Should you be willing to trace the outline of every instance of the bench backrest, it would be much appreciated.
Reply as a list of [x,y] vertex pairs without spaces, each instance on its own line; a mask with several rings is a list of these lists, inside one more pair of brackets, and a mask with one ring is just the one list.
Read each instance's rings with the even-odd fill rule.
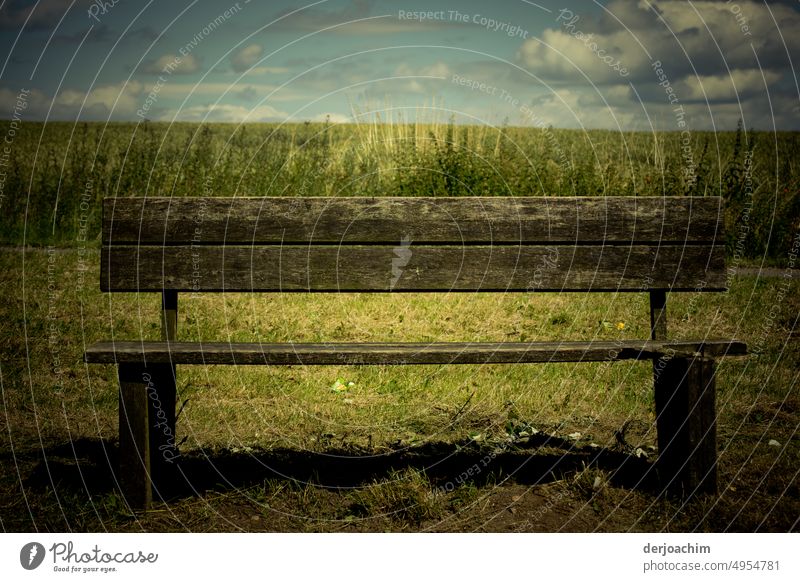
[[101,289],[105,291],[273,292],[426,291],[718,291],[726,288],[722,198],[716,197],[471,197],[467,198],[397,197],[370,197],[151,198],[106,198],[103,209]]

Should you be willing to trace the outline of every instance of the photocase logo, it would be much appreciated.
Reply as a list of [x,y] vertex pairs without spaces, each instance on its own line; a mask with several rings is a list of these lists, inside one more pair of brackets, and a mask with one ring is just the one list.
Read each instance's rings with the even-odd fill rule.
[[20,553],[20,562],[23,568],[27,570],[33,570],[40,566],[45,557],[45,549],[42,544],[35,542],[30,542],[23,546]]
[[410,236],[406,235],[401,240],[400,246],[394,248],[395,257],[391,260],[392,268],[392,278],[390,284],[390,291],[394,288],[403,273],[403,269],[409,262],[413,253],[410,249],[411,240]]

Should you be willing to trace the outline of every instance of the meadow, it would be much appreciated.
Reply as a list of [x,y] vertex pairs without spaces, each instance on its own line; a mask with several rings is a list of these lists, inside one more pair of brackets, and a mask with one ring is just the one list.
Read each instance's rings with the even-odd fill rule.
[[[723,132],[697,132],[686,136],[676,132],[631,133],[511,127],[465,126],[443,121],[416,124],[382,123],[377,119],[363,124],[167,124],[163,123],[69,124],[23,124],[17,129],[0,162],[3,180],[0,219],[0,243],[74,245],[82,227],[87,229],[86,239],[98,240],[101,202],[104,196],[495,196],[712,195],[726,197],[729,251],[753,259],[783,260],[800,221],[800,137],[797,133]],[[0,133],[9,135],[10,126],[0,122]]]
[[[356,126],[327,124],[271,125],[25,124],[15,136],[5,163],[0,226],[0,275],[4,296],[0,306],[2,415],[0,419],[0,527],[14,531],[792,531],[798,528],[800,493],[798,486],[800,403],[798,396],[800,287],[789,255],[800,225],[796,134],[727,133],[694,134],[689,158],[679,135],[451,125],[373,123]],[[198,366],[180,368],[178,434],[187,484],[148,515],[133,515],[116,492],[112,474],[117,434],[117,381],[114,366],[86,366],[80,359],[85,345],[107,337],[159,339],[159,297],[153,293],[104,295],[98,290],[100,202],[104,196],[193,195],[443,196],[720,194],[726,198],[731,289],[725,293],[670,295],[670,337],[736,337],[747,340],[754,354],[718,363],[720,495],[685,504],[661,497],[647,477],[655,452],[652,370],[647,363],[458,366],[257,368]],[[477,294],[219,295],[181,298],[178,338],[223,341],[516,341],[644,338],[650,333],[646,294]],[[751,268],[767,263],[780,268],[776,277],[758,276]],[[465,479],[464,471],[489,455],[493,463]]]

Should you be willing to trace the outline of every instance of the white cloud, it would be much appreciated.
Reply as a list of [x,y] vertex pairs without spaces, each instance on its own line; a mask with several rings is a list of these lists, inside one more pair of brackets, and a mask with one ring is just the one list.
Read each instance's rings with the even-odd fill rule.
[[[418,66],[413,66],[408,63],[402,63],[397,66],[393,73],[397,77],[421,77],[419,78],[413,78],[402,81],[399,79],[390,82],[395,88],[396,92],[404,92],[422,94],[431,94],[436,92],[437,84],[442,83],[438,79],[450,80],[452,73],[448,65],[443,62],[439,61],[430,65]],[[431,76],[436,79],[430,79]]]
[[[744,0],[729,2],[702,0],[689,3],[681,0],[612,0],[598,16],[579,12],[580,8],[553,13],[553,23],[538,37],[521,42],[517,54],[518,63],[551,87],[554,98],[540,103],[558,126],[585,122],[587,127],[615,127],[617,123],[646,129],[651,121],[661,129],[676,129],[674,107],[684,106],[687,123],[694,129],[732,129],[740,117],[747,125],[797,127],[792,105],[781,106],[798,100],[793,83],[781,84],[791,76],[791,61],[800,62],[800,36],[793,32],[800,29],[800,11],[787,4],[767,4]],[[562,88],[567,88],[570,95],[580,95],[576,112],[573,116],[559,100]],[[629,74],[623,75],[601,57],[617,61]],[[536,86],[534,80],[515,74],[516,82]],[[654,66],[656,61],[667,77],[659,79]]]
[[[164,83],[159,92],[161,96],[183,99],[191,95],[220,96],[226,92],[230,94],[245,87],[236,84],[226,83],[206,82],[197,84],[193,83],[174,83],[169,81]],[[254,84],[248,83],[246,87],[252,87],[260,92],[268,92],[274,90],[276,86],[263,84]]]
[[230,59],[230,63],[233,70],[237,72],[243,72],[256,64],[261,59],[263,52],[263,48],[257,44],[251,44],[236,52]]
[[[208,121],[237,122],[279,121],[287,118],[288,114],[270,105],[243,106],[223,103],[217,104],[190,105],[178,110],[175,104],[181,102],[194,91],[193,95],[202,96],[206,99],[220,97],[231,85],[224,83],[210,83],[197,85],[166,82],[155,91],[157,85],[144,83],[135,80],[127,83],[100,85],[87,92],[69,88],[61,91],[54,99],[37,89],[32,89],[26,98],[27,106],[23,111],[23,119],[43,119],[49,110],[51,119],[116,120],[138,120],[137,111],[144,106],[151,95],[155,97],[146,113],[149,119],[199,121],[207,117]],[[0,88],[0,117],[11,117],[18,94],[7,88]],[[260,98],[273,90],[273,85],[247,85]],[[227,94],[235,99],[236,86]],[[284,99],[298,99],[297,95],[284,95]]]
[[[47,115],[51,119],[64,119],[71,120],[79,117],[86,120],[131,119],[144,98],[145,87],[140,81],[121,83],[96,86],[87,92],[69,88],[63,90],[54,97],[34,87],[25,99],[27,106],[23,111],[22,119],[44,119]],[[17,101],[18,93],[6,88],[0,88],[0,116],[10,116]]]
[[289,69],[286,67],[275,67],[261,66],[259,67],[253,67],[243,72],[247,75],[257,75],[276,74],[280,74],[289,72]]
[[195,55],[191,53],[185,56],[170,54],[164,55],[153,61],[149,61],[145,63],[142,69],[143,72],[153,74],[190,74],[195,73],[201,70],[201,64],[199,60]]
[[161,120],[195,121],[222,122],[257,122],[280,121],[286,119],[288,114],[269,105],[261,105],[251,108],[243,106],[227,104],[208,104],[186,107],[177,111],[173,110],[165,113],[161,116]]
[[309,97],[305,94],[301,94],[285,86],[275,93],[279,85],[260,83],[251,83],[237,84],[213,82],[206,82],[198,84],[190,83],[176,83],[169,81],[162,85],[159,91],[159,96],[183,100],[188,96],[204,95],[214,97],[247,96],[251,99],[262,99],[268,96],[270,101],[295,101]]
[[618,82],[646,64],[646,59],[634,39],[621,32],[604,35],[598,35],[578,25],[574,28],[580,35],[563,30],[547,29],[541,34],[541,39],[533,38],[524,41],[516,55],[520,63],[533,74],[545,80],[568,80],[593,83]]
[[447,78],[451,76],[451,71],[448,65],[443,62],[439,61],[431,65],[423,66],[413,66],[407,63],[402,63],[396,67],[394,74],[398,76],[415,76],[438,77]]
[[352,0],[334,9],[327,9],[316,7],[307,8],[301,11],[295,11],[293,7],[275,15],[280,19],[271,26],[279,30],[296,30],[310,32],[315,32],[326,29],[335,34],[342,34],[350,36],[385,35],[432,31],[441,31],[468,28],[471,24],[458,21],[442,20],[423,20],[407,18],[399,19],[399,13],[389,14],[374,14],[375,0]]
[[107,114],[113,113],[119,115],[134,113],[141,101],[144,85],[138,81],[133,81],[126,83],[114,84],[95,87],[87,93],[72,89],[65,89],[55,97],[54,104],[60,111],[71,110],[77,111],[82,107],[88,110],[92,109],[101,111]]
[[[733,12],[731,3],[706,1],[688,3],[682,0],[659,0],[632,2],[628,0],[612,0],[600,18],[592,18],[578,12],[555,13],[553,25],[543,32],[540,39],[532,38],[523,42],[518,51],[518,61],[533,73],[550,80],[586,82],[585,77],[596,83],[619,81],[620,74],[604,63],[601,57],[611,56],[630,72],[629,80],[654,78],[649,65],[655,60],[661,61],[674,81],[688,74],[717,75],[729,69],[751,69],[757,67],[754,48],[764,68],[787,67],[786,52],[797,55],[800,50],[800,37],[786,33],[800,29],[800,12],[781,4],[769,6],[743,0],[736,3],[740,16]],[[783,32],[787,47],[783,46],[778,30]],[[777,30],[772,18],[773,13],[778,24]]]
[[[37,89],[31,89],[27,95],[23,95],[20,91],[13,91],[7,88],[0,88],[0,118],[7,119],[13,118],[16,108],[16,115],[20,117],[23,121],[31,118],[38,119],[43,119],[50,105],[50,98],[41,91]],[[26,105],[18,105],[18,101],[22,101]]]
[[323,113],[315,116],[311,118],[311,121],[319,122],[323,122],[327,121],[333,123],[349,123],[353,122],[352,117],[346,115],[330,112],[332,113]]
[[766,90],[765,82],[769,85],[781,78],[780,74],[774,71],[753,69],[741,70],[734,70],[729,74],[702,76],[688,76],[679,84],[676,90],[690,100],[714,101],[721,100],[740,100],[753,95],[764,94]]

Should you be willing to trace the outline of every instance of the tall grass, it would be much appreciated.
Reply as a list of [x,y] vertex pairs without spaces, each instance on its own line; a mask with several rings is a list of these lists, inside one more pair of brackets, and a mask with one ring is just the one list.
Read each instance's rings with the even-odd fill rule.
[[461,125],[435,118],[426,123],[402,123],[402,119],[356,112],[356,123],[251,124],[247,125],[131,123],[103,124],[26,123],[16,135],[6,166],[0,220],[0,241],[7,244],[71,244],[78,235],[82,218],[88,218],[88,239],[98,239],[101,201],[104,196],[423,196],[723,195],[727,200],[728,250],[750,257],[781,257],[800,224],[800,179],[797,163],[800,140],[797,133],[761,134],[752,132],[692,133],[688,151],[677,133],[636,133]]

